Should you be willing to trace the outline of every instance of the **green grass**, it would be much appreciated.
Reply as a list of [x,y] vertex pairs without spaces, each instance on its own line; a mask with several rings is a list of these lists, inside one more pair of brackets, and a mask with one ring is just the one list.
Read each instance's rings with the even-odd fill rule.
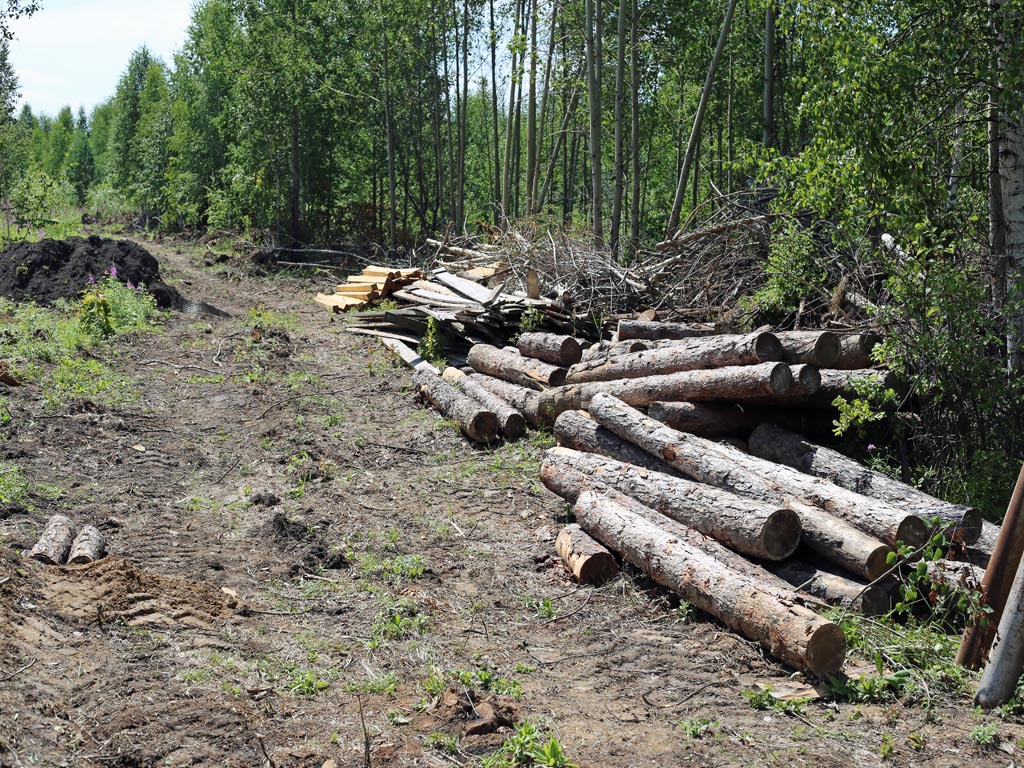
[[401,681],[395,673],[390,672],[386,674],[361,683],[349,683],[344,686],[344,691],[350,693],[372,694],[392,696],[396,693]]
[[28,497],[29,485],[20,466],[8,461],[0,461],[0,506],[25,506]]

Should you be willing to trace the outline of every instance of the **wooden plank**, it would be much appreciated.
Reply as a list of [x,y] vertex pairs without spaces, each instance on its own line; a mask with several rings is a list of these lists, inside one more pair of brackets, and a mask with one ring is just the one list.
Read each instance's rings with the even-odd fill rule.
[[416,345],[420,343],[421,339],[415,336],[400,333],[393,331],[384,331],[372,329],[358,328],[345,328],[344,332],[357,335],[368,336],[385,339],[392,339],[406,343]]
[[313,302],[331,312],[342,312],[354,306],[360,306],[368,303],[363,300],[355,298],[336,295],[317,294]]
[[376,294],[373,284],[341,284],[336,287],[336,292],[343,295],[360,297],[361,298],[367,298]]
[[460,295],[479,303],[485,303],[491,295],[491,291],[473,282],[456,276],[443,269],[438,269],[432,275],[433,280],[440,283]]
[[435,375],[440,375],[439,370],[432,364],[424,359],[411,347],[402,341],[392,338],[382,337],[382,343],[394,352],[410,367],[417,371],[427,371]]
[[470,306],[480,306],[477,302],[453,295],[440,293],[420,288],[410,288],[411,293],[419,297],[430,300],[435,303],[440,304]]

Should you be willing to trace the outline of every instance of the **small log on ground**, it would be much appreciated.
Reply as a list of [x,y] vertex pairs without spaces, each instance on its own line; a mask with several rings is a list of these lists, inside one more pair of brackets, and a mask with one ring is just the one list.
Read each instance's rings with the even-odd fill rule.
[[869,616],[877,616],[888,612],[891,608],[893,596],[898,583],[891,579],[869,584],[860,583],[841,575],[817,568],[805,562],[792,559],[783,563],[769,566],[771,571],[795,587],[831,605],[837,605],[849,608]]
[[583,411],[566,411],[559,416],[554,425],[553,432],[560,446],[578,451],[608,457],[625,463],[670,475],[678,476],[676,470],[640,448],[601,426]]
[[63,515],[54,515],[49,520],[40,538],[30,552],[30,557],[44,563],[51,565],[65,565],[75,539],[75,528],[73,522],[67,517]]
[[483,387],[520,412],[531,426],[536,427],[540,425],[538,410],[540,396],[538,392],[506,381],[482,374],[476,373],[470,375],[469,379]]
[[673,430],[608,396],[600,396],[591,403],[591,414],[597,422],[622,438],[632,442],[692,479],[731,491],[739,495],[789,507],[800,516],[803,541],[816,553],[852,572],[872,580],[884,572],[890,547],[844,520],[811,503],[786,481],[786,473],[800,474],[789,468],[771,465],[778,470],[774,481],[752,470],[748,464],[762,461],[744,455],[734,449]]
[[702,325],[691,325],[678,323],[623,319],[618,322],[618,340],[623,341],[636,339],[647,340],[680,339],[715,335],[716,331],[712,326]]
[[68,561],[68,565],[79,565],[91,563],[104,557],[106,553],[106,540],[102,533],[94,526],[86,525],[79,532],[71,547]]
[[623,438],[628,439],[667,461],[677,452],[677,446],[688,448],[691,453],[696,450],[713,451],[736,467],[745,469],[761,477],[767,482],[825,510],[876,538],[892,545],[899,541],[917,547],[926,541],[929,531],[924,522],[917,516],[895,508],[881,501],[861,495],[823,479],[802,473],[794,469],[746,454],[731,447],[672,430],[609,395],[598,395],[590,403],[590,413],[597,421]]
[[488,443],[497,439],[500,429],[499,421],[495,413],[490,411],[467,395],[459,391],[438,376],[425,371],[417,371],[414,375],[414,381],[422,394],[439,412],[457,422],[462,430],[474,441]]
[[841,343],[838,335],[830,331],[789,331],[775,333],[783,347],[785,361],[794,364],[807,364],[822,368],[832,368],[839,359],[841,352]]
[[792,467],[804,473],[826,479],[833,483],[866,496],[884,501],[891,505],[926,519],[939,518],[961,530],[965,543],[972,544],[981,536],[982,520],[979,510],[942,501],[886,475],[869,469],[836,451],[808,441],[801,436],[771,425],[761,425],[753,431],[749,440],[749,451],[755,456]]
[[603,546],[590,537],[579,525],[571,524],[562,529],[556,540],[556,551],[566,564],[576,581],[586,585],[594,585],[602,583],[615,577],[619,571],[618,565],[613,555]]
[[676,430],[710,438],[725,436],[746,436],[756,427],[765,423],[771,423],[791,430],[829,435],[833,428],[831,416],[822,416],[822,411],[775,408],[763,406],[719,403],[660,402],[651,404],[648,410],[650,416]]
[[745,402],[755,398],[762,399],[767,395],[784,395],[793,384],[791,368],[783,363],[764,363],[759,365],[726,367],[704,370],[696,370],[639,378],[581,384],[554,388],[541,394],[539,414],[544,423],[551,424],[559,414],[567,410],[586,409],[595,395],[603,393],[612,395],[635,407],[644,407],[659,401],[724,401]]
[[520,335],[517,344],[518,351],[525,357],[534,358],[558,367],[567,367],[577,363],[582,359],[582,349],[578,340],[571,336],[548,333],[525,333]]
[[566,383],[574,384],[661,375],[700,369],[752,365],[765,362],[780,361],[782,354],[782,348],[777,338],[769,332],[745,335],[720,335],[679,341],[669,346],[580,363],[573,366],[566,375]]
[[599,541],[651,576],[656,582],[677,592],[697,608],[714,616],[749,639],[759,642],[773,655],[791,667],[822,676],[838,672],[844,661],[846,646],[842,630],[801,605],[784,603],[758,586],[757,582],[723,565],[713,557],[676,539],[662,529],[634,513],[612,496],[589,491],[581,495],[576,505],[576,515],[580,525]]
[[849,370],[869,368],[873,364],[871,353],[875,346],[882,341],[878,334],[868,332],[862,333],[844,334],[840,336],[841,352],[839,358],[833,367],[837,369]]
[[566,484],[567,478],[583,475],[597,480],[678,522],[715,539],[736,552],[768,560],[781,560],[792,555],[800,542],[801,528],[799,517],[795,512],[785,507],[769,505],[741,497],[721,489],[645,469],[608,458],[564,448],[553,448],[548,451],[541,469],[541,480],[549,488],[572,502],[573,485],[579,488],[580,482]]
[[564,383],[566,370],[535,359],[524,357],[513,349],[496,347],[484,344],[476,344],[470,349],[467,359],[468,363],[475,371],[523,386],[539,390],[543,386],[558,386]]
[[526,420],[522,413],[458,369],[449,366],[444,372],[442,378],[447,382],[463,392],[479,403],[485,408],[495,413],[498,419],[502,433],[510,439],[515,440],[522,436],[526,430]]

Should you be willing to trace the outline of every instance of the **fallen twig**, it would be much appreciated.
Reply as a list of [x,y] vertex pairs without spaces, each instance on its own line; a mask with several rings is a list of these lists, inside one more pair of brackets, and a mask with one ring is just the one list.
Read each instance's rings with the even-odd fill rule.
[[6,676],[0,679],[0,682],[7,682],[12,680],[20,674],[31,668],[38,663],[38,659],[33,659],[32,661]]

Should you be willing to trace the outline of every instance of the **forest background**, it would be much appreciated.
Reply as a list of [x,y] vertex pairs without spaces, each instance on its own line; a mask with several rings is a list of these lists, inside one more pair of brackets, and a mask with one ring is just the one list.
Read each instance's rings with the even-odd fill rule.
[[[1021,461],[1024,234],[1024,59],[1021,2],[819,2],[652,0],[204,0],[196,3],[186,41],[171,62],[155,59],[145,47],[133,53],[111,97],[88,113],[67,106],[52,116],[17,107],[18,82],[5,41],[0,46],[0,241],[68,236],[81,228],[82,216],[127,221],[157,233],[231,232],[254,242],[296,244],[378,243],[393,251],[413,246],[428,234],[473,232],[491,226],[567,233],[624,264],[642,257],[667,235],[705,223],[718,211],[768,217],[759,283],[736,298],[741,323],[787,327],[823,316],[840,286],[862,297],[863,318],[886,336],[876,355],[906,382],[906,391],[868,390],[848,406],[847,448],[869,462],[950,499],[976,504],[997,519]],[[38,4],[6,0],[0,31],[7,35],[5,20]]]

